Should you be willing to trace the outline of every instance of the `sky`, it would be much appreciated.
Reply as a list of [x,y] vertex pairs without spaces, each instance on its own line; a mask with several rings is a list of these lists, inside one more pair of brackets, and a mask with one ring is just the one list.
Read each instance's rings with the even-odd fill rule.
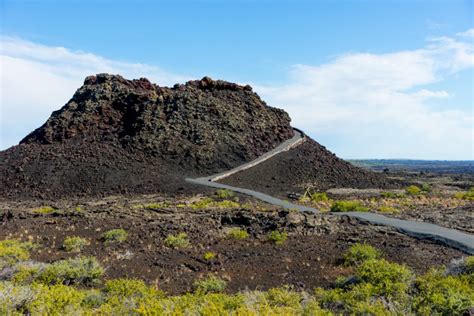
[[16,144],[28,133],[43,124],[53,111],[62,107],[82,84],[85,76],[105,72],[119,74],[129,79],[145,77],[158,84],[167,86],[206,76],[250,85],[270,105],[285,109],[292,117],[292,125],[299,128],[344,159],[385,158],[452,160],[474,160],[474,1],[445,0],[323,1],[242,1],[119,1],[84,0],[80,1],[16,1],[0,0],[0,151]]

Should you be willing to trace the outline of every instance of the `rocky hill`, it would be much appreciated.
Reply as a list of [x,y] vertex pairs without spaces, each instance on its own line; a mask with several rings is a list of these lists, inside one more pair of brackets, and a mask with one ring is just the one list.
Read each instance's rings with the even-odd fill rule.
[[[250,87],[208,78],[176,85],[172,88],[156,86],[145,79],[127,80],[118,75],[101,74],[88,77],[69,102],[56,112],[40,127],[25,137],[19,144],[0,153],[0,198],[52,198],[82,195],[192,191],[203,191],[202,187],[191,186],[183,181],[185,176],[207,175],[229,169],[257,157],[293,135],[289,116],[285,111],[268,106]],[[380,176],[351,166],[311,141],[311,149],[290,168],[305,173],[304,181],[321,181],[320,187],[384,185],[387,181]],[[286,165],[296,161],[287,161],[279,164],[279,170],[287,170]],[[292,173],[292,183],[298,180]]]
[[288,114],[282,110],[267,106],[252,90],[251,86],[243,86],[223,81],[215,81],[207,77],[197,81],[190,81],[183,85],[176,85],[172,88],[160,87],[151,83],[147,79],[127,80],[119,76],[101,74],[86,78],[84,84],[63,108],[53,113],[46,123],[23,139],[20,144],[49,144],[69,142],[108,143],[135,152],[139,152],[166,160],[193,170],[198,169],[205,172],[227,169],[245,161],[250,160],[267,151],[293,135]]

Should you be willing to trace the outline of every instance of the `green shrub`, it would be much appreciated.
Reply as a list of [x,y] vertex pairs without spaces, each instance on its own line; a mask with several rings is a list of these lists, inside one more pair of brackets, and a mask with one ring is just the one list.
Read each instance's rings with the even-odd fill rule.
[[340,201],[335,201],[331,206],[330,210],[333,212],[366,212],[370,210],[366,207],[362,206],[360,202],[348,200],[349,201],[342,200]]
[[71,236],[73,237],[67,237],[64,239],[62,247],[65,251],[70,252],[79,252],[86,246],[90,244],[90,242],[86,239],[81,237],[75,236]]
[[[407,267],[378,258],[380,253],[369,245],[355,244],[344,255],[345,261],[354,266],[354,276],[337,281],[332,289],[316,289],[313,295],[303,292],[296,292],[287,287],[274,288],[267,291],[248,291],[230,295],[222,294],[227,285],[226,281],[214,275],[210,275],[194,282],[195,292],[176,296],[169,296],[137,279],[117,279],[107,281],[102,289],[84,289],[83,285],[89,285],[100,277],[103,271],[99,266],[100,273],[95,273],[98,263],[85,262],[91,259],[84,257],[59,261],[48,265],[28,262],[15,263],[13,281],[0,281],[0,315],[174,315],[332,315],[331,311],[337,315],[466,315],[474,303],[474,256],[453,262],[448,270],[436,269],[416,278]],[[22,243],[16,241],[12,244]]]
[[418,195],[421,193],[421,189],[417,186],[415,185],[411,185],[406,188],[405,189],[406,193],[413,196]]
[[415,313],[422,315],[461,315],[474,306],[474,285],[467,275],[451,276],[446,276],[443,270],[438,269],[434,269],[426,274],[417,278],[414,283],[413,309]]
[[0,315],[28,315],[28,306],[37,294],[37,292],[29,286],[20,285],[14,284],[10,282],[4,281],[0,281]]
[[463,198],[463,199],[473,201],[474,199],[474,187],[471,187],[469,191],[466,192]]
[[104,291],[106,292],[108,296],[113,296],[128,299],[138,297],[145,297],[145,296],[157,298],[162,297],[163,293],[152,288],[146,285],[142,280],[134,279],[113,279],[115,280],[110,280],[105,283]]
[[50,206],[44,206],[39,208],[38,208],[33,211],[34,212],[40,214],[52,214],[60,211]]
[[384,191],[380,193],[381,197],[390,199],[399,198],[403,197],[403,194],[396,193],[388,191]]
[[248,238],[249,237],[249,233],[246,230],[238,228],[231,228],[233,229],[229,230],[228,235],[227,233],[228,238],[238,240],[243,240]]
[[423,183],[421,189],[421,191],[428,193],[432,191],[431,185],[427,183]]
[[199,200],[191,204],[190,207],[194,209],[200,209],[215,208],[224,209],[233,208],[237,208],[241,207],[239,203],[231,200],[216,201],[211,198],[207,197]]
[[397,315],[397,313],[389,313],[382,302],[382,298],[379,298],[375,292],[374,287],[369,283],[360,283],[351,286],[344,289],[338,288],[327,290],[320,288],[316,288],[314,294],[316,299],[323,308],[327,308],[336,311],[336,315]]
[[472,201],[474,200],[474,187],[471,187],[469,191],[465,192],[458,192],[454,194],[454,196],[455,198],[467,200]]
[[281,245],[284,244],[287,239],[288,235],[286,232],[281,232],[274,230],[276,231],[271,231],[268,235],[267,239],[271,242],[277,245]]
[[74,211],[77,213],[83,213],[84,211],[82,207],[78,206],[74,208]]
[[222,199],[226,199],[233,198],[235,195],[233,191],[226,189],[218,189],[215,194],[218,198]]
[[213,252],[209,251],[205,253],[204,252],[203,259],[207,261],[211,261],[216,258],[216,254]]
[[[205,316],[218,315],[256,315],[256,312],[248,308],[244,303],[244,297],[242,294],[230,295],[219,293],[206,293],[208,294],[199,293],[191,294],[187,294],[173,297],[169,297],[159,300],[141,300],[138,307],[128,314],[149,315],[201,315]],[[270,315],[268,312],[262,315]]]
[[78,290],[72,287],[60,284],[52,285],[35,284],[34,289],[36,290],[37,294],[28,307],[28,308],[32,315],[78,315],[82,309],[81,304],[86,296],[84,291]]
[[195,202],[194,202],[190,205],[192,209],[203,209],[211,207],[214,202],[215,201],[211,198],[207,197],[205,198],[203,198]]
[[311,201],[316,203],[317,202],[322,202],[329,201],[329,196],[328,198],[327,193],[323,192],[315,192],[311,194],[310,193],[310,197],[309,195]]
[[298,309],[301,305],[301,301],[303,300],[303,296],[299,292],[291,291],[288,286],[283,286],[285,287],[273,288],[269,290],[265,293],[265,298],[270,306],[289,307],[294,309]]
[[28,284],[38,277],[39,274],[44,265],[44,264],[39,263],[35,263],[27,261],[28,262],[20,263],[16,264],[15,267],[16,272],[14,274],[11,280],[16,284]]
[[205,294],[206,293],[218,293],[222,292],[226,289],[227,285],[226,281],[218,277],[213,275],[210,275],[203,279],[197,280],[194,282],[194,286],[197,293]]
[[20,261],[28,260],[30,256],[30,251],[36,246],[30,242],[23,242],[18,240],[12,239],[8,239],[0,241],[0,271],[5,266],[14,264]]
[[176,235],[168,235],[166,239],[165,240],[165,245],[170,248],[176,248],[174,249],[181,248],[186,248],[190,246],[190,242],[187,238],[187,234],[183,232],[175,236]]
[[[337,314],[360,315],[400,315],[405,314],[409,308],[409,291],[412,278],[412,274],[410,270],[404,266],[388,262],[383,259],[369,259],[361,263],[356,269],[356,275],[345,282],[339,282],[339,287],[334,289],[326,290],[319,288],[315,289],[315,297],[322,307],[329,308],[337,312]],[[386,304],[391,307],[389,311]]]
[[128,238],[128,234],[126,230],[119,228],[121,229],[113,229],[106,232],[102,235],[102,237],[106,244],[113,243],[120,243],[124,242]]
[[402,298],[406,293],[409,287],[410,282],[413,276],[412,272],[405,266],[389,262],[384,259],[368,259],[358,266],[356,275],[359,280],[366,283],[370,283],[374,288],[374,292],[381,296],[389,297]]
[[364,244],[356,243],[349,248],[344,255],[344,264],[347,266],[351,266],[358,265],[365,261],[372,259],[378,259],[380,256],[380,252],[376,249],[368,244]]
[[37,277],[37,281],[46,284],[90,284],[98,281],[98,279],[104,274],[104,270],[97,260],[93,257],[78,257],[58,261],[46,266]]
[[463,264],[463,272],[467,274],[474,274],[474,256],[470,256],[466,258],[465,257]]
[[89,289],[83,291],[85,295],[81,304],[83,308],[87,311],[93,310],[98,308],[103,304],[105,303],[106,299],[105,294],[101,291],[97,289]]

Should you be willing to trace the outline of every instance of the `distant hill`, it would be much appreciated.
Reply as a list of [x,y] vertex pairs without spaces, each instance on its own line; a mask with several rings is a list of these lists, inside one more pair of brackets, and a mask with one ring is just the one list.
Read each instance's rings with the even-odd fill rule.
[[474,174],[474,160],[458,161],[430,160],[419,160],[397,159],[362,159],[360,160],[348,160],[353,164],[360,167],[367,168],[371,170],[380,171],[387,169],[394,172],[401,171],[421,172],[444,173],[467,173]]

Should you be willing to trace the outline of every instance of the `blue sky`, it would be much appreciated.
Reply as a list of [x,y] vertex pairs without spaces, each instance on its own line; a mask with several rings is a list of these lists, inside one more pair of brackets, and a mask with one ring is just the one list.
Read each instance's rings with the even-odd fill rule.
[[166,85],[204,76],[251,84],[269,104],[283,108],[291,114],[295,126],[301,127],[317,140],[344,158],[412,158],[435,159],[474,159],[473,140],[473,66],[474,14],[473,1],[180,1],[4,1],[0,3],[1,25],[2,106],[0,148],[5,148],[16,143],[30,130],[42,124],[51,112],[64,104],[89,72],[117,72],[128,78],[146,76],[155,82]]

